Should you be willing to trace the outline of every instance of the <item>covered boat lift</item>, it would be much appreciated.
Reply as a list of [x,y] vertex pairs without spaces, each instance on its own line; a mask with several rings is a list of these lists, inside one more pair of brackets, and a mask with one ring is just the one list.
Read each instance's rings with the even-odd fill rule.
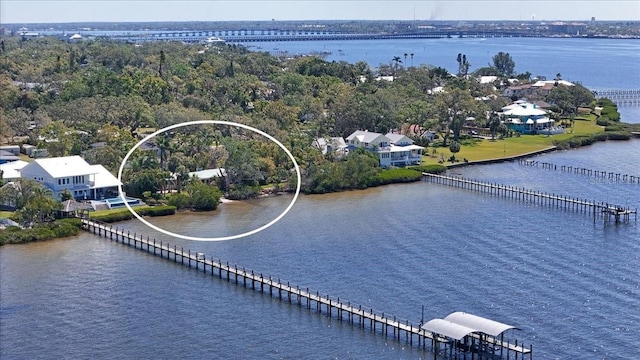
[[517,360],[520,353],[523,360],[526,353],[532,360],[532,349],[516,345],[517,341],[513,344],[504,341],[504,332],[513,329],[520,330],[519,328],[475,315],[463,312],[454,312],[442,319],[432,319],[420,327],[426,331],[432,333],[432,344],[435,360],[438,354],[442,354],[457,358],[468,359],[474,360],[487,359],[501,359],[505,356],[510,359],[510,352],[514,352]]

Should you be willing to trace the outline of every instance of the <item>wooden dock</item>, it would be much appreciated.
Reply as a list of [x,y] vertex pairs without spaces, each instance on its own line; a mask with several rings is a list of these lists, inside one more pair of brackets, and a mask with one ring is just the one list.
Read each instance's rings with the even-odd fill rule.
[[593,177],[600,182],[604,180],[607,182],[616,182],[634,184],[640,184],[640,176],[638,176],[613,172],[566,165],[559,165],[551,163],[538,161],[527,159],[520,159],[519,164],[527,166],[557,171],[565,172]]
[[[202,253],[196,252],[161,241],[119,229],[103,223],[82,219],[83,229],[101,237],[132,247],[216,277],[260,292],[307,309],[354,325],[391,338],[397,341],[404,341],[412,346],[417,346],[434,352],[434,358],[439,352],[440,344],[451,343],[450,339],[435,335],[410,322],[360,305],[305,288],[256,272],[209,257]],[[516,341],[512,343],[495,338],[473,334],[472,338],[481,340],[495,348],[503,350],[507,358],[523,359],[527,353],[532,360],[532,346],[526,347]],[[485,358],[479,354],[469,353],[471,360]]]
[[484,182],[457,177],[427,173],[423,173],[424,177],[429,181],[440,184],[504,197],[520,201],[532,203],[536,205],[560,208],[570,211],[586,213],[592,215],[595,223],[597,218],[602,216],[607,222],[611,216],[615,216],[617,223],[623,221],[628,222],[632,214],[637,222],[637,209],[630,208],[603,202],[598,202],[561,195],[545,193],[512,186]]

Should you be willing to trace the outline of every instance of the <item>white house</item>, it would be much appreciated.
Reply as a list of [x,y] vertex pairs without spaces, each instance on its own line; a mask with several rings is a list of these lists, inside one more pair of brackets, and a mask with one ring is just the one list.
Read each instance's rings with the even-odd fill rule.
[[403,146],[411,145],[415,142],[414,141],[405,135],[396,133],[387,133],[385,136],[389,139],[392,145]]
[[54,192],[54,197],[59,198],[61,193],[66,189],[70,191],[74,198],[79,200],[84,199],[102,199],[116,197],[118,196],[118,179],[101,165],[91,165],[79,156],[62,157],[37,159],[27,165],[20,170],[21,178],[26,178],[33,179],[43,184]]
[[356,148],[363,148],[371,150],[375,148],[386,147],[390,145],[390,140],[382,134],[373,132],[357,130],[346,138],[348,146]]
[[356,131],[347,138],[348,146],[354,148],[364,148],[377,154],[379,160],[380,166],[384,168],[392,166],[403,166],[420,164],[422,160],[423,147],[414,145],[412,140],[404,135],[389,133],[386,136],[378,133],[365,131]]

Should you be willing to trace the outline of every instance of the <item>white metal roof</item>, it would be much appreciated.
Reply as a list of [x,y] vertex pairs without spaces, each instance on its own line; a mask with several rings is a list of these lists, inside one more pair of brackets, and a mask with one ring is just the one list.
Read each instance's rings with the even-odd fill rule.
[[28,166],[34,163],[38,165],[51,176],[54,178],[58,178],[93,174],[97,171],[83,159],[79,156],[68,156],[64,157],[46,158],[33,160],[35,161]]
[[537,108],[532,105],[528,104],[526,107],[518,106],[514,107],[503,112],[504,115],[511,116],[530,116],[547,115],[546,111]]
[[101,165],[88,165],[91,169],[91,173],[95,174],[93,188],[99,188],[116,187],[120,184],[117,178]]
[[397,146],[392,144],[392,145],[380,149],[379,152],[387,152],[391,153],[404,152],[415,150],[420,150],[426,148],[417,145]]
[[16,179],[20,178],[20,170],[30,163],[22,160],[17,160],[0,165],[0,170],[3,171],[3,177],[5,180],[10,179]]
[[488,319],[475,315],[463,312],[454,312],[444,318],[445,320],[467,327],[474,329],[477,331],[493,336],[497,336],[509,329],[519,329],[513,326]]
[[466,336],[477,331],[473,329],[444,319],[432,319],[420,327],[424,330],[439,334],[446,337],[458,340],[462,339]]
[[405,135],[394,133],[388,133],[385,135],[390,141],[390,143],[395,144],[403,140],[407,141],[409,144],[413,144],[414,141]]
[[195,176],[201,180],[205,180],[210,179],[216,177],[221,177],[226,175],[226,173],[225,169],[219,168],[215,168],[213,169],[208,169],[192,172],[189,173],[189,177]]
[[347,137],[347,140],[351,140],[355,138],[357,138],[359,142],[364,143],[371,143],[379,137],[382,136],[386,139],[388,140],[384,135],[379,133],[359,130],[358,130],[353,133]]

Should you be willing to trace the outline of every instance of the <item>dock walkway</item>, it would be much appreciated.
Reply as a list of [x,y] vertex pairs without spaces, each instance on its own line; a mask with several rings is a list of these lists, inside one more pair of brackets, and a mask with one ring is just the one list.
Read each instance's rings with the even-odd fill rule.
[[617,183],[640,184],[640,176],[618,173],[610,171],[594,169],[568,165],[559,165],[547,162],[528,159],[519,159],[519,164],[521,165],[548,170],[565,172],[580,175],[592,177],[599,183],[611,183],[615,182]]
[[595,222],[597,218],[602,217],[608,223],[613,216],[616,223],[629,221],[632,214],[637,222],[637,210],[622,206],[603,202],[590,201],[585,199],[573,198],[565,195],[551,194],[511,186],[485,182],[463,178],[443,175],[432,174],[424,172],[423,176],[429,181],[440,184],[509,198],[542,206],[547,206],[555,208],[562,208],[566,210],[591,214]]
[[[407,343],[430,350],[437,349],[438,343],[447,343],[448,339],[433,334],[410,322],[372,309],[327,295],[321,295],[319,291],[312,291],[266,275],[218,260],[207,258],[205,254],[178,247],[162,241],[158,242],[142,235],[115,228],[110,225],[82,218],[83,229],[101,237],[129,246],[214,276],[227,281],[233,281],[238,284],[290,303],[295,303],[312,311],[356,325],[399,341],[403,339]],[[504,342],[499,339],[473,334],[474,338],[484,341],[497,349],[504,349],[508,358],[512,356],[524,358],[526,353],[532,359],[532,346],[526,347],[517,343]]]

